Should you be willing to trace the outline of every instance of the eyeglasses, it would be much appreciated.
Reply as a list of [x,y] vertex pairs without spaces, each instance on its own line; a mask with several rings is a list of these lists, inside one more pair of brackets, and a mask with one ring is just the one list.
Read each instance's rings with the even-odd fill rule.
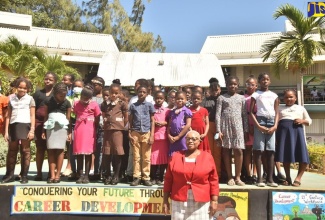
[[188,137],[187,136],[186,141],[194,141],[192,142],[199,140],[199,138],[195,137]]

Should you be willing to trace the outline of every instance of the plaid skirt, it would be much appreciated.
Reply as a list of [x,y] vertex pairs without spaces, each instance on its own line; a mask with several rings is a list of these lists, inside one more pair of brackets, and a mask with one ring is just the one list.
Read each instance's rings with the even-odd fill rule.
[[187,201],[188,202],[176,201],[172,200],[171,203],[171,220],[207,220],[212,219],[209,215],[209,210],[210,202],[195,202],[192,190],[188,190]]

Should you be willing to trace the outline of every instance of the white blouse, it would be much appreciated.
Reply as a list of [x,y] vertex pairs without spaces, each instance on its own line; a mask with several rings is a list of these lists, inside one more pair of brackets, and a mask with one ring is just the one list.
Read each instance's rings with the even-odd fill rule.
[[295,104],[291,106],[281,105],[279,107],[279,120],[286,119],[292,120],[299,119],[303,119],[308,121],[308,125],[311,125],[312,121],[306,109],[302,106]]

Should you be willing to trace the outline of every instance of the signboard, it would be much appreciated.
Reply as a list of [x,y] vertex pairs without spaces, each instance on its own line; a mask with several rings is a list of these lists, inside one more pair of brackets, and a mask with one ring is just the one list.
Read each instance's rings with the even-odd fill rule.
[[163,190],[153,187],[149,189],[148,188],[112,187],[98,187],[76,186],[15,186],[15,191],[12,197],[11,210],[11,214],[43,214],[47,213],[58,214],[81,214],[116,215],[120,214],[127,215],[141,215],[145,214],[152,215],[163,215],[162,211],[163,203]]
[[[117,187],[65,186],[41,186],[15,186],[14,194],[11,203],[11,214],[61,214],[104,215],[164,215],[163,210],[163,189],[152,187]],[[218,210],[215,215],[216,219],[227,218],[232,217],[232,219],[248,219],[248,192],[220,192],[218,203]]]
[[272,219],[275,220],[318,220],[325,219],[325,212],[324,208],[325,200],[325,193],[308,193],[302,192],[304,193],[292,192],[272,192]]

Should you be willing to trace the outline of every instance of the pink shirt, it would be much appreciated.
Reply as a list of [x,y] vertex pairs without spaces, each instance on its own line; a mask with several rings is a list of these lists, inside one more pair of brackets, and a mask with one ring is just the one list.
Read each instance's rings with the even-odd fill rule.
[[[167,117],[169,113],[170,109],[169,109],[165,107],[160,107],[160,108],[155,105],[154,104],[154,109],[155,107],[156,111],[154,115],[154,120],[159,122],[160,121],[167,121]],[[155,126],[154,140],[163,140],[167,139],[167,126]]]
[[[245,94],[244,94],[245,99],[246,103],[246,107],[248,116],[248,119],[249,125],[254,125],[254,124],[253,120],[249,114],[250,114],[251,97],[251,95]],[[254,111],[253,109],[255,115],[256,115],[257,109],[256,104],[254,107]]]

